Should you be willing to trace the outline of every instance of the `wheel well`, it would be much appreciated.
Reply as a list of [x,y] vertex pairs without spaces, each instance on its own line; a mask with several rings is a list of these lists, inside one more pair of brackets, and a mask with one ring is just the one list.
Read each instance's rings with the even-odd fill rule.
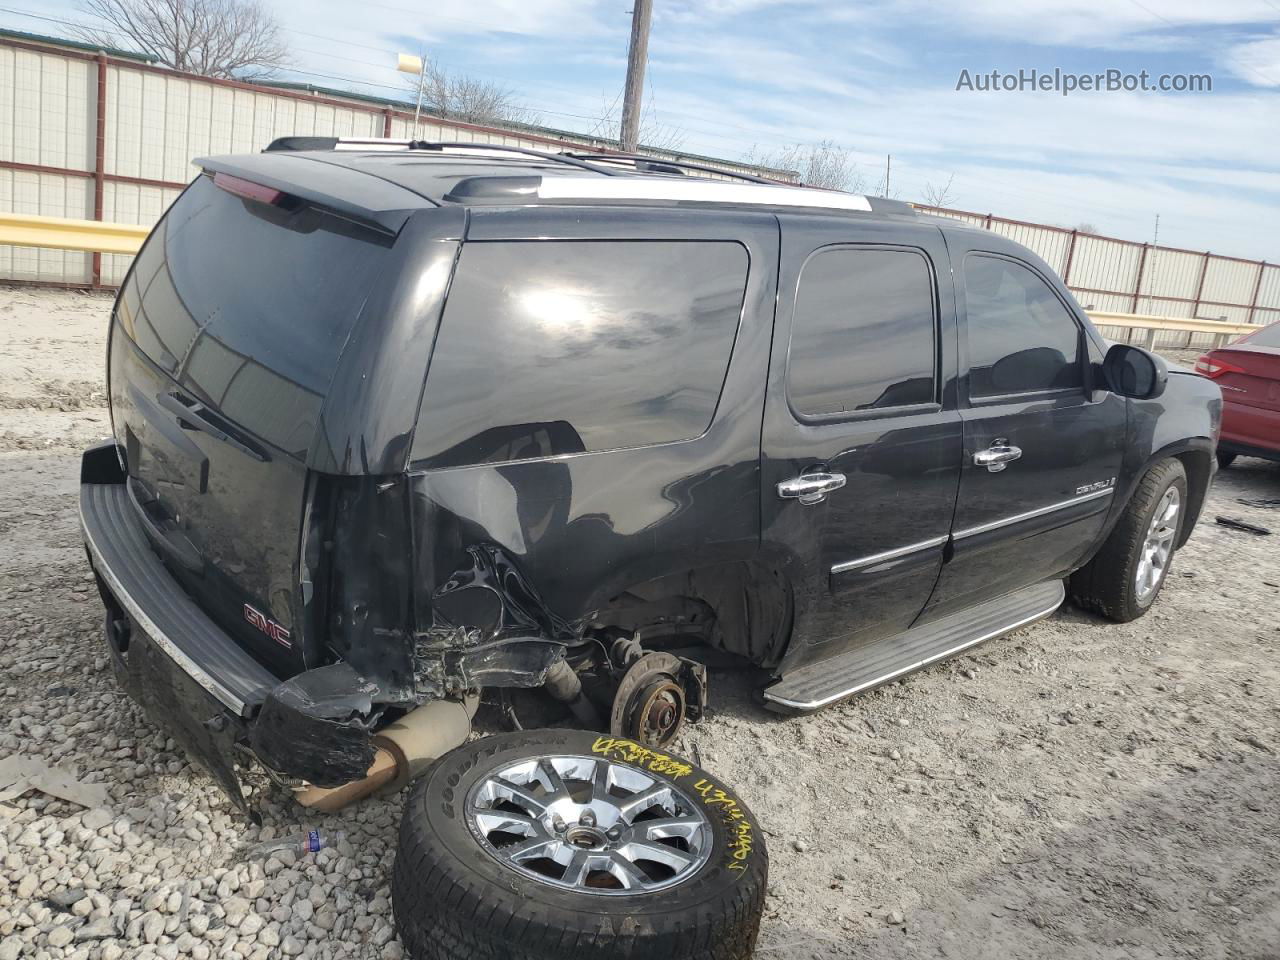
[[593,618],[592,625],[599,628],[617,628],[638,634],[647,646],[704,644],[748,660],[758,666],[773,666],[780,658],[790,634],[792,615],[791,592],[781,572],[759,562],[733,562],[675,573],[633,585],[610,599]]
[[1187,450],[1173,455],[1183,466],[1187,477],[1188,497],[1187,522],[1184,523],[1177,545],[1179,548],[1186,543],[1205,503],[1212,474],[1212,454],[1198,450]]

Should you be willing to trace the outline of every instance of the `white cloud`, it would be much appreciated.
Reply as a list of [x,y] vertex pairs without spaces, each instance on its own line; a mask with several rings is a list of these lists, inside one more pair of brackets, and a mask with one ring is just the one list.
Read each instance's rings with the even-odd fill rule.
[[872,18],[899,23],[942,23],[971,35],[994,37],[1037,46],[1080,46],[1104,48],[1131,48],[1136,37],[1144,50],[1159,42],[1155,35],[1182,28],[1265,23],[1275,22],[1277,10],[1268,0],[1142,0],[975,0],[962,4],[939,4],[929,0],[882,0],[878,3],[850,5],[830,0],[814,0],[820,16],[834,20],[870,23]]
[[1250,84],[1267,87],[1280,87],[1280,34],[1239,43],[1230,48],[1224,56],[1224,64],[1236,77]]

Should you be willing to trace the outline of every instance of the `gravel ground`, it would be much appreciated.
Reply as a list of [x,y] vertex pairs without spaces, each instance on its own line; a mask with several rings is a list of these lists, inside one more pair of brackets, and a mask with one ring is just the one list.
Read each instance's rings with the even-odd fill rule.
[[[1280,497],[1280,467],[1244,458],[1220,476],[1206,514],[1150,615],[1119,627],[1066,607],[1048,620],[854,701],[805,718],[778,719],[752,704],[744,677],[715,675],[712,718],[686,734],[680,748],[739,788],[769,838],[772,873],[760,957],[1264,958],[1280,956],[1280,807],[1275,801],[1280,743],[1280,540],[1233,531],[1211,522],[1221,513],[1280,529],[1280,511],[1241,505],[1237,497]],[[106,785],[109,803],[92,811],[34,792],[0,807],[0,958],[399,957],[387,887],[400,799],[371,800],[338,815],[313,817],[280,793],[262,792],[263,828],[247,827],[202,773],[115,687],[100,648],[101,611],[79,543],[75,512],[77,448],[109,431],[101,387],[102,335],[109,300],[79,294],[0,289],[0,691],[0,751],[71,766],[84,780]],[[315,856],[249,860],[238,846],[312,827],[346,835]]]

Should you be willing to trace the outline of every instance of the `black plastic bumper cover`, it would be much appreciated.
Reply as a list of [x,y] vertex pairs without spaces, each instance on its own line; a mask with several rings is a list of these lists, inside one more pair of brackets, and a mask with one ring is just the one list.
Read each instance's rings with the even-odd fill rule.
[[181,669],[236,716],[248,719],[279,680],[230,638],[181,590],[152,550],[134,512],[125,483],[83,483],[80,490],[80,506],[83,534],[93,567],[129,618]]
[[107,605],[106,637],[115,673],[124,688],[206,768],[240,807],[246,808],[235,768],[247,745],[273,771],[330,787],[362,775],[373,757],[369,731],[380,712],[372,702],[379,688],[342,663],[315,668],[283,682],[226,634],[177,584],[154,551],[139,521],[113,444],[87,450],[82,465],[80,504],[83,538]]

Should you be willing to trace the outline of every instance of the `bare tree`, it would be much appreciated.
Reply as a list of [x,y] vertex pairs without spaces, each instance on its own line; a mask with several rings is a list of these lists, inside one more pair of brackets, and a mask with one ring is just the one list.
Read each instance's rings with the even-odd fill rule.
[[923,197],[926,205],[938,208],[945,208],[956,199],[952,191],[954,174],[952,174],[944,185],[940,187],[931,182],[927,182],[923,191]]
[[[685,141],[685,132],[678,127],[656,122],[647,108],[642,111],[638,136],[638,142],[641,147],[651,151],[674,153],[680,152]],[[589,135],[621,142],[621,122],[618,110],[620,97],[611,104],[602,105],[599,118]]]
[[[500,123],[537,124],[540,119],[539,115],[521,104],[512,90],[494,82],[458,73],[450,73],[437,62],[423,58],[422,82],[423,109],[436,116],[472,123]],[[420,80],[417,75],[406,75],[405,82],[416,98]]]
[[799,173],[802,184],[815,187],[853,192],[863,192],[866,180],[854,161],[849,151],[829,140],[812,145],[794,144],[774,151],[762,152],[753,147],[744,157],[746,163]]
[[151,54],[173,69],[214,77],[250,80],[264,78],[288,63],[288,52],[279,24],[257,0],[82,0],[82,9],[97,22],[78,25],[74,31],[87,42],[105,46],[133,46]]

